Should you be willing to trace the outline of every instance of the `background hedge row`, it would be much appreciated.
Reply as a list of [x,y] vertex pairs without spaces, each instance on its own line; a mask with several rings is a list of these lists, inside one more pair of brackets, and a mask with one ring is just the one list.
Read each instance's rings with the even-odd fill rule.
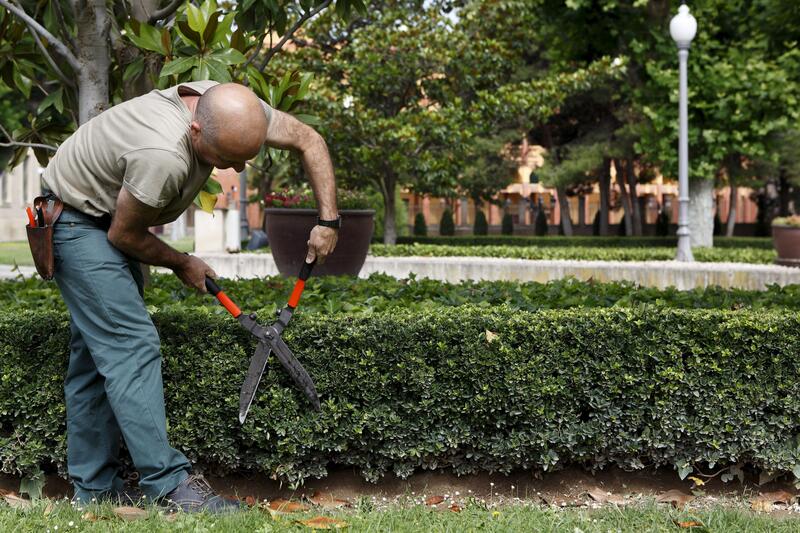
[[[524,259],[535,260],[591,260],[614,261],[670,261],[675,259],[675,249],[667,247],[554,246],[520,245],[465,245],[427,244],[414,243],[393,245],[371,244],[369,253],[374,256],[416,256],[439,257],[463,256]],[[692,249],[695,260],[703,262],[724,262],[772,264],[777,256],[775,250],[756,247],[714,247]]]
[[[581,307],[635,307],[645,304],[684,309],[785,309],[800,310],[800,285],[779,286],[773,285],[762,291],[710,287],[681,291],[674,288],[664,289],[641,287],[629,282],[602,283],[582,281],[572,278],[547,282],[483,281],[469,281],[450,283],[424,278],[396,279],[388,275],[372,274],[368,279],[355,279],[348,277],[312,277],[307,283],[301,304],[302,313],[348,314],[383,312],[401,307],[418,311],[469,304],[492,306],[504,304],[513,309],[533,311],[544,309],[563,309]],[[269,308],[267,316],[272,316],[272,310],[284,304],[293,287],[294,279],[275,276],[262,279],[236,280],[223,280],[219,283],[243,310]],[[145,292],[145,301],[152,311],[205,305],[221,315],[225,312],[211,296],[199,294],[183,285],[176,276],[155,274]],[[66,309],[56,285],[37,278],[0,281],[0,299],[6,308],[43,309]]]
[[[325,474],[330,463],[354,466],[372,481],[391,471],[405,477],[416,469],[450,468],[459,473],[512,470],[516,468],[553,469],[572,463],[598,468],[613,464],[634,469],[652,465],[674,465],[685,473],[693,467],[745,462],[770,470],[791,471],[800,463],[800,316],[797,312],[677,310],[648,305],[632,308],[554,310],[537,312],[467,306],[418,312],[400,310],[356,316],[299,316],[286,332],[287,341],[315,379],[323,401],[321,414],[313,413],[273,360],[245,426],[237,422],[238,393],[254,343],[235,321],[205,308],[162,311],[153,315],[163,343],[165,389],[171,441],[202,467],[216,472],[257,471],[294,483]],[[61,386],[67,360],[69,324],[65,313],[24,311],[0,314],[0,471],[27,474],[53,465],[64,472],[64,411]]]
[[[459,246],[488,246],[492,245],[515,246],[561,247],[610,247],[615,248],[666,247],[675,248],[677,244],[677,237],[622,237],[574,236],[570,237],[556,236],[471,235],[467,236],[398,236],[396,244],[433,244]],[[773,249],[772,239],[768,237],[714,237],[714,247],[725,248],[750,248]]]

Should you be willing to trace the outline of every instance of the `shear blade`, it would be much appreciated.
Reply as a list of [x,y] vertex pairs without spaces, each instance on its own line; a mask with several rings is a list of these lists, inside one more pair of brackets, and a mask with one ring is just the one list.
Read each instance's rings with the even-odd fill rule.
[[247,375],[240,392],[239,413],[239,418],[240,424],[244,424],[247,415],[254,398],[269,357],[270,351],[270,347],[263,342],[259,342],[255,352],[250,361]]
[[309,374],[295,357],[280,336],[275,336],[269,340],[272,350],[284,368],[307,397],[316,411],[320,411],[320,403],[316,389],[313,381]]

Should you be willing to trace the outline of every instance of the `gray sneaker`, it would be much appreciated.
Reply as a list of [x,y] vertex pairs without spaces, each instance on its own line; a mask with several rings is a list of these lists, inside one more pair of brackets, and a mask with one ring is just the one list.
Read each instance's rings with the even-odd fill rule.
[[236,512],[242,508],[241,501],[223,497],[216,494],[202,475],[191,475],[161,500],[161,504],[172,510],[178,510],[193,513],[206,511],[213,514],[220,514]]

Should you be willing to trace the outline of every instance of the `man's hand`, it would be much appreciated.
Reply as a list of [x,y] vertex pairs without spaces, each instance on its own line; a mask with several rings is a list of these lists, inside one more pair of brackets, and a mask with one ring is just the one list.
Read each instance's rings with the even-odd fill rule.
[[317,225],[312,230],[308,242],[308,251],[306,261],[308,264],[316,259],[318,264],[323,264],[328,256],[332,253],[336,245],[338,238],[338,230],[333,228]]
[[179,278],[187,287],[195,289],[202,293],[206,293],[207,291],[205,284],[206,275],[213,279],[217,279],[216,273],[203,261],[195,256],[187,255],[185,263],[180,266],[173,269],[175,273]]

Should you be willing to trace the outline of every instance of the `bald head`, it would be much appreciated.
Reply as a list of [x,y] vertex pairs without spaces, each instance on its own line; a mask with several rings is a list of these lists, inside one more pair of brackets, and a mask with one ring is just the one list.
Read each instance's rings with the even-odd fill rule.
[[226,83],[210,87],[198,100],[193,120],[199,125],[199,132],[205,142],[229,160],[245,161],[256,155],[266,139],[267,121],[260,99],[248,88],[234,83]]

